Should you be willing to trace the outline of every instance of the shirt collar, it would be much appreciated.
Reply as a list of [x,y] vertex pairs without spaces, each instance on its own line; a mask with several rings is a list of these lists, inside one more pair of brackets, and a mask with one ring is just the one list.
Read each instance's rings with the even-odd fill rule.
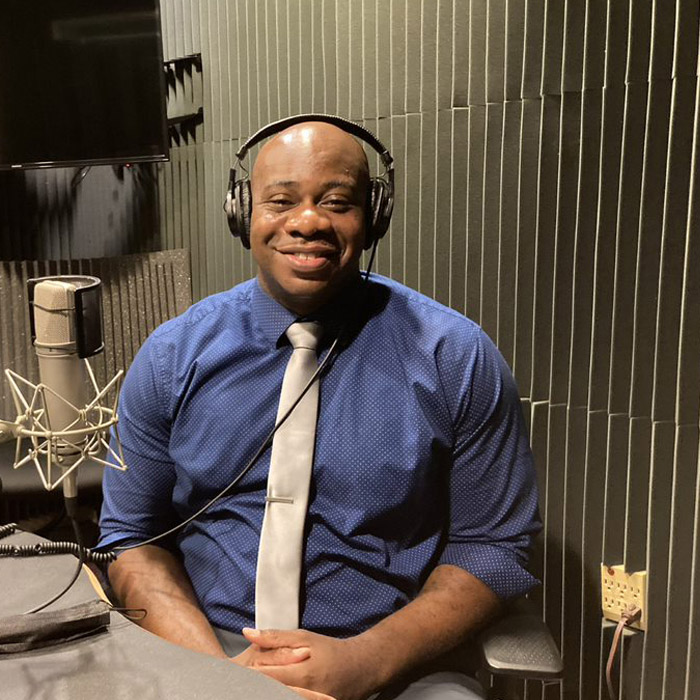
[[[254,320],[268,341],[274,345],[279,345],[281,339],[290,325],[301,318],[277,302],[262,289],[257,278],[255,278],[251,297],[251,306]],[[362,286],[363,280],[359,277],[354,281],[350,283],[330,302],[315,312],[303,318],[303,320],[315,320],[322,324],[325,329],[323,343],[334,338],[337,333],[356,312],[359,297],[363,292]]]
[[251,305],[254,322],[261,330],[268,341],[273,345],[277,345],[280,338],[291,324],[297,320],[297,316],[276,301],[261,288],[257,278],[255,278],[251,298]]

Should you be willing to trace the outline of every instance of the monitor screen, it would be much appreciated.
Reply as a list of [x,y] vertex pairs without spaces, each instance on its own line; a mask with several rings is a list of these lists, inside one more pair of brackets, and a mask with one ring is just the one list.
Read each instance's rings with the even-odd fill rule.
[[158,0],[0,0],[0,169],[168,160],[168,147],[162,49]]

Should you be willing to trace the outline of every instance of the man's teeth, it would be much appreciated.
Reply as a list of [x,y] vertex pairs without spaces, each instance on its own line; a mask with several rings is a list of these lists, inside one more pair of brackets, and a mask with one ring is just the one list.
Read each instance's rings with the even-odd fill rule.
[[323,256],[320,255],[322,254],[316,253],[294,253],[294,257],[296,257],[303,260],[308,260],[315,259]]

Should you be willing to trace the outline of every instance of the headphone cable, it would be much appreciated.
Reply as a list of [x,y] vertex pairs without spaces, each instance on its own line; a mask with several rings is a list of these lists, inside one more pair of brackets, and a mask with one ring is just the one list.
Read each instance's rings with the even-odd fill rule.
[[[76,554],[80,560],[76,575],[68,586],[50,602],[59,598],[73,585],[84,561],[95,561],[100,564],[116,560],[116,553],[125,551],[154,543],[177,532],[192,522],[229,493],[252,468],[271,444],[275,433],[285,422],[316,380],[336,355],[336,349],[342,337],[343,339],[348,326],[346,322],[341,328],[324,358],[297,398],[275,424],[246,465],[234,478],[231,482],[204,505],[183,521],[165,531],[145,540],[125,545],[101,548],[85,548],[80,542],[77,547],[72,543],[50,543],[50,547],[32,546],[31,551],[22,551],[23,557],[32,554],[69,553]],[[368,264],[363,276],[363,292],[366,292],[379,240],[374,240]],[[8,547],[7,553],[0,547],[0,556],[17,556],[18,552]],[[46,604],[29,612],[34,612],[45,607]],[[13,527],[8,534],[14,531]]]
[[[201,515],[222,498],[228,494],[250,470],[270,445],[276,432],[285,422],[335,354],[336,348],[340,340],[345,334],[347,327],[347,322],[341,328],[326,355],[299,395],[282,417],[278,420],[247,464],[230,483],[203,506],[181,523],[163,532],[144,541],[127,545],[113,547],[108,551],[119,552],[128,550],[152,543],[173,534],[183,528]],[[369,261],[364,274],[363,288],[368,284],[371,270],[379,242],[375,239]]]
[[[345,333],[348,324],[344,324],[340,330],[323,360],[291,406],[275,424],[251,459],[229,484],[193,514],[184,521],[160,534],[141,542],[111,548],[110,552],[120,552],[135,548],[152,543],[175,533],[190,523],[206,511],[217,502],[228,494],[250,470],[270,445],[276,432],[284,423],[334,356],[338,343]],[[368,285],[372,265],[374,260],[379,240],[375,240],[367,267],[364,274],[363,286]]]
[[163,532],[144,541],[128,545],[112,547],[109,551],[113,552],[124,551],[152,543],[173,534],[187,525],[201,515],[217,502],[228,494],[250,470],[271,444],[275,434],[288,418],[294,409],[303,398],[326,366],[334,353],[342,334],[342,329],[331,346],[327,354],[292,405],[276,423],[260,445],[258,449],[246,465],[229,484],[192,515],[177,525]]

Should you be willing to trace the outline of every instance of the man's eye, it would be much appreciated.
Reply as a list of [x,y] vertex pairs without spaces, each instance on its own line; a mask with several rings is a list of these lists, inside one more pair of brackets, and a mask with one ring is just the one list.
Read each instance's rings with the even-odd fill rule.
[[340,210],[344,211],[350,208],[351,204],[350,202],[343,198],[331,198],[324,200],[324,206],[333,210]]
[[276,208],[285,208],[293,205],[292,200],[284,197],[278,197],[267,201],[268,204]]

